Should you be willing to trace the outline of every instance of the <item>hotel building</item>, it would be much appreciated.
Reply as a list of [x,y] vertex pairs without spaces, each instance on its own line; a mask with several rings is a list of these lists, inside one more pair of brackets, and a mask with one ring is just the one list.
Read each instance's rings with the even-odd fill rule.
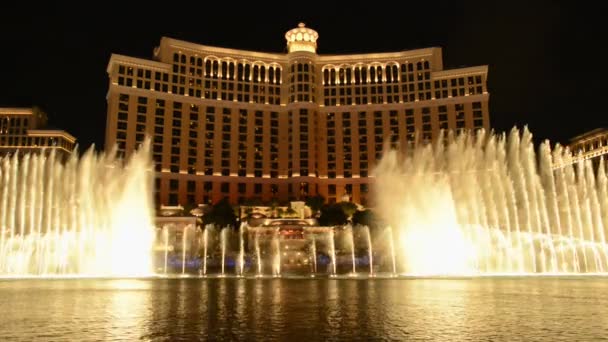
[[608,129],[604,128],[598,128],[579,135],[570,139],[569,149],[573,154],[574,160],[575,162],[590,159],[596,168],[599,164],[600,159],[603,159],[604,163],[608,162]]
[[441,47],[395,52],[346,55],[317,55],[318,33],[302,24],[285,34],[287,53],[265,53],[206,46],[164,37],[154,51],[152,60],[113,54],[107,67],[109,78],[106,150],[116,144],[120,152],[128,156],[149,135],[152,140],[153,157],[156,164],[156,196],[158,204],[214,203],[227,196],[232,203],[241,203],[250,198],[266,201],[276,198],[281,201],[301,199],[318,194],[332,202],[341,201],[345,196],[364,205],[369,201],[370,186],[373,182],[370,172],[381,157],[385,142],[405,148],[410,144],[432,141],[442,129],[489,129],[487,78],[487,66],[443,70]]
[[0,156],[5,156],[19,151],[19,153],[49,151],[55,150],[58,156],[64,158],[70,155],[74,149],[76,139],[68,133],[62,130],[46,129],[47,121],[47,114],[35,107],[33,108],[0,108]]

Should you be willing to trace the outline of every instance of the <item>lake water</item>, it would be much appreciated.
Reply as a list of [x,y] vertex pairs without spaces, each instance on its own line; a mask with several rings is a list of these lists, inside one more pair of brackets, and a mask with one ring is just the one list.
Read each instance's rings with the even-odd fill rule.
[[0,280],[0,341],[71,341],[116,340],[188,341],[205,340],[250,341],[382,341],[425,340],[448,341],[589,341],[608,340],[608,278],[593,277],[589,278],[490,278],[468,279],[230,279],[142,279]]

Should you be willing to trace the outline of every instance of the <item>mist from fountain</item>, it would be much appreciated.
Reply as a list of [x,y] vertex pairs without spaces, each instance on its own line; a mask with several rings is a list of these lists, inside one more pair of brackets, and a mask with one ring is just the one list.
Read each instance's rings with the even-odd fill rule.
[[63,163],[56,154],[55,150],[14,155],[0,158],[0,276],[17,277],[98,276],[108,277],[141,276],[151,275],[153,270],[152,249],[154,236],[152,192],[153,180],[153,170],[148,141],[126,161],[116,158],[116,149],[106,153],[96,153],[93,146],[80,157],[76,151]]
[[514,129],[507,135],[486,134],[482,131],[441,138],[434,144],[409,148],[405,152],[387,151],[374,171],[377,206],[383,219],[391,226],[395,228],[399,265],[403,273],[418,275],[532,274],[605,274],[608,270],[608,246],[605,239],[608,222],[608,188],[605,167],[602,160],[596,174],[590,160],[574,163],[571,152],[557,145],[552,149],[548,142],[542,143],[537,154],[528,128],[521,131]]

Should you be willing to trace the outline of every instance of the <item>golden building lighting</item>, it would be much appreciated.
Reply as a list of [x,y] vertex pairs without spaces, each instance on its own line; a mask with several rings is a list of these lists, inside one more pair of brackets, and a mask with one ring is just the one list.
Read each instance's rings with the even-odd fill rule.
[[576,162],[590,159],[595,166],[598,166],[602,158],[605,164],[608,160],[608,129],[602,127],[584,133],[572,138],[569,145],[570,150],[573,154],[573,162]]
[[250,198],[268,201],[274,198],[282,201],[299,199],[318,194],[332,202],[339,201],[346,196],[355,202],[366,205],[372,179],[370,172],[381,156],[386,141],[405,149],[411,144],[432,141],[442,129],[489,129],[487,78],[487,66],[443,70],[441,49],[437,47],[397,52],[344,55],[317,55],[318,33],[302,24],[285,34],[288,53],[266,53],[206,46],[164,37],[154,51],[152,60],[112,54],[107,69],[109,80],[106,149],[117,143],[120,152],[129,155],[149,134],[153,141],[153,154],[157,173],[156,188],[157,202],[166,205],[215,202],[227,196],[232,203],[241,203]]
[[15,153],[40,152],[44,150],[47,152],[55,150],[59,157],[65,157],[71,154],[75,147],[75,138],[64,130],[46,129],[47,121],[47,114],[37,108],[6,108],[0,108],[0,156],[3,156]]

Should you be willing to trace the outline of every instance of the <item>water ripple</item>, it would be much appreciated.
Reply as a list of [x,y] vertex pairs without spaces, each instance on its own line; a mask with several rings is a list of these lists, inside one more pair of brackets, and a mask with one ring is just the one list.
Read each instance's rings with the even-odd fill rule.
[[393,341],[413,340],[470,341],[595,341],[608,338],[608,282],[602,278],[573,279],[473,279],[465,280],[431,279],[401,280],[394,279],[362,280],[219,279],[41,280],[22,280],[0,281],[0,341],[121,341],[128,340],[157,341],[201,341],[214,340],[247,341]]

